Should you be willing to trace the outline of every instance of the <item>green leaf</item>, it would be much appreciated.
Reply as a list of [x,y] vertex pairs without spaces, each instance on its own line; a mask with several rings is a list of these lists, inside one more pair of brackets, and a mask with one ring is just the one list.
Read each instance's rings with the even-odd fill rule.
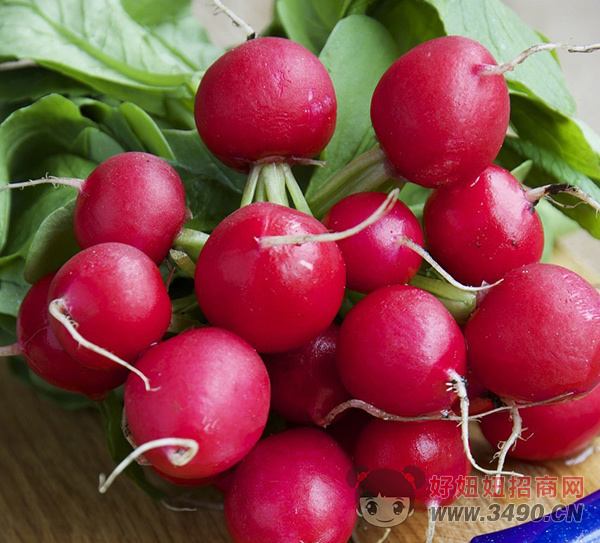
[[[82,116],[78,108],[69,100],[58,95],[51,95],[41,99],[32,105],[15,112],[0,125],[0,187],[8,183],[40,178],[50,171],[56,176],[62,173],[47,169],[48,165],[45,161],[51,156],[62,153],[78,155],[87,159],[95,155],[100,155],[104,147],[95,147],[97,139],[90,130],[94,130],[94,123]],[[48,186],[0,193],[0,249],[4,248],[8,237],[10,241],[9,246],[4,253],[17,251],[35,231],[47,214],[61,206],[73,196],[68,194],[68,189],[60,189],[61,194]],[[9,226],[11,201],[15,220]],[[70,172],[65,175],[77,176],[77,172]],[[48,205],[40,203],[47,198]],[[19,217],[26,212],[27,217]]]
[[[532,160],[534,166],[526,179],[528,186],[536,187],[554,183],[575,185],[600,203],[600,189],[590,178],[568,164],[560,157],[530,142],[513,137],[507,137],[499,158],[506,167],[511,168],[528,159]],[[559,202],[574,207],[570,208],[559,208],[563,213],[576,221],[594,236],[600,239],[600,217],[593,208],[581,202],[574,197],[569,195],[560,194],[552,197]]]
[[[511,10],[498,0],[425,0],[436,9],[448,35],[460,35],[470,37],[478,41],[488,48],[499,64],[507,62],[532,45],[540,43],[540,35],[528,26]],[[565,79],[556,61],[549,52],[541,52],[530,57],[513,71],[505,74],[510,90],[523,93],[532,98],[541,100],[554,109],[567,115],[572,115],[575,110],[574,101],[567,88]]]
[[337,24],[319,57],[330,73],[335,88],[338,106],[336,130],[332,139],[320,158],[328,163],[325,167],[316,169],[307,192],[309,196],[323,184],[326,180],[354,158],[375,145],[375,141],[369,113],[371,96],[380,78],[397,57],[398,53],[395,43],[383,25],[375,20],[363,15],[351,15]]
[[20,258],[14,258],[10,263],[6,263],[0,267],[0,314],[16,317],[23,298],[27,292],[29,286],[23,278],[23,272],[24,260]]
[[425,2],[410,0],[389,0],[384,2],[380,2],[370,14],[382,23],[388,30],[396,42],[400,55],[423,42],[445,35],[444,27],[435,8]]
[[549,108],[543,103],[520,94],[512,94],[511,99],[511,123],[521,139],[530,141],[561,158],[568,164],[590,177],[600,178],[600,161],[597,154],[588,142],[581,126],[572,118]]
[[[320,52],[338,21],[348,15],[364,13],[374,0],[278,0],[276,4],[276,11],[278,19],[289,38],[301,44],[316,54]],[[363,39],[357,35],[354,39],[359,42]]]
[[198,230],[211,231],[220,221],[239,207],[243,188],[246,180],[246,176],[235,172],[224,165],[213,156],[206,148],[200,139],[196,130],[183,131],[167,129],[163,131],[166,139],[176,158],[171,162],[181,177],[185,187],[187,202],[194,216],[187,226]]
[[521,183],[524,184],[527,177],[533,166],[533,160],[527,160],[509,172]]
[[191,59],[180,52],[175,45],[155,30],[144,27],[129,16],[118,0],[47,0],[40,2],[33,0],[6,0],[0,4],[0,59],[22,58],[31,59],[43,66],[50,68],[87,85],[98,91],[110,94],[121,100],[130,100],[147,110],[160,115],[166,115],[168,110],[166,103],[169,98],[186,99],[190,109],[200,74],[219,53],[213,46],[194,38],[195,53],[206,50],[207,54]]
[[39,228],[29,246],[25,262],[24,275],[25,280],[33,284],[48,274],[58,270],[65,262],[80,250],[76,240],[73,228],[73,215],[75,207],[75,200],[71,200],[67,204],[48,215]]

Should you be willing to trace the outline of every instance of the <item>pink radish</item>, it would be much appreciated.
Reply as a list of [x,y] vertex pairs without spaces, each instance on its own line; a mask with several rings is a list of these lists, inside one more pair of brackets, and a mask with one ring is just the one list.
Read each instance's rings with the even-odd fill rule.
[[356,519],[354,496],[355,488],[347,484],[347,474],[354,468],[349,458],[336,442],[319,429],[300,428],[273,435],[260,442],[237,467],[230,487],[225,498],[225,517],[228,530],[234,543],[267,543],[294,542],[346,543],[351,536]]
[[300,348],[283,353],[262,356],[269,373],[272,388],[271,405],[274,410],[289,420],[301,424],[316,424],[336,406],[351,398],[343,386],[338,375],[335,360],[339,331],[339,327],[333,323],[327,330]]
[[353,307],[342,323],[338,347],[337,362],[342,383],[353,396],[389,413],[402,416],[418,416],[450,409],[455,393],[447,390],[449,381],[453,379],[452,374],[465,375],[465,343],[460,329],[444,306],[432,295],[415,287],[405,286],[390,286],[378,290],[368,295]]
[[0,190],[29,186],[44,183],[62,184],[73,186],[79,191],[74,216],[74,228],[77,241],[83,249],[105,242],[119,242],[138,248],[159,265],[165,258],[170,248],[182,228],[186,212],[184,188],[179,176],[169,164],[160,158],[148,153],[138,152],[129,152],[116,155],[103,162],[84,180],[79,179],[49,178],[9,185]]
[[[39,281],[29,290],[20,307],[17,322],[17,344],[12,346],[13,352],[5,354],[19,354],[23,356],[29,368],[40,377],[49,383],[63,390],[84,394],[96,401],[104,399],[108,392],[125,382],[128,372],[120,367],[110,371],[96,371],[83,366],[68,354],[56,338],[50,326],[47,304],[48,292],[53,275],[49,275]],[[1,354],[9,347],[0,348]]]
[[503,281],[489,291],[467,324],[465,330],[470,368],[480,383],[498,396],[520,402],[545,401],[567,394],[580,395],[589,391],[600,382],[600,294],[585,280],[573,272],[559,266],[535,263],[509,271]]
[[446,36],[420,44],[399,58],[382,77],[374,92],[371,107],[371,117],[377,138],[385,154],[397,173],[408,180],[423,186],[432,187],[475,180],[498,154],[508,127],[510,106],[507,85],[502,75],[483,76],[481,72],[486,66],[497,64],[487,49],[473,39],[457,36]]
[[300,347],[325,330],[332,322],[340,307],[344,295],[345,275],[343,259],[335,243],[308,243],[297,246],[263,247],[261,238],[272,235],[300,235],[325,233],[325,228],[317,220],[301,212],[276,204],[262,202],[245,206],[222,221],[213,232],[200,254],[195,273],[196,292],[201,309],[211,324],[231,330],[245,339],[261,353],[282,352]]
[[[509,456],[522,459],[539,461],[565,457],[581,452],[600,432],[600,386],[585,396],[555,405],[542,405],[519,410],[523,428],[520,438],[509,452]],[[488,441],[495,446],[509,438],[513,424],[506,412],[492,414],[481,419],[481,430]]]
[[65,326],[65,319],[76,324],[77,332],[86,340],[128,362],[133,362],[143,350],[160,340],[168,328],[171,316],[171,303],[158,269],[148,256],[136,248],[119,243],[104,243],[88,248],[71,258],[57,273],[50,286],[48,300],[52,308],[62,315],[62,322],[53,317],[49,320],[54,333],[67,352],[78,361],[92,369],[105,370],[114,369],[116,364],[105,356],[87,348],[82,348]]
[[292,41],[276,37],[265,37],[249,40],[224,54],[204,74],[197,92],[195,106],[195,119],[200,136],[210,151],[228,166],[247,172],[257,162],[292,161],[314,157],[322,151],[333,135],[336,118],[336,101],[334,89],[328,72],[315,55],[302,46]]
[[492,165],[487,168],[475,182],[442,187],[433,191],[428,199],[424,210],[423,221],[427,244],[432,256],[455,278],[470,285],[480,285],[484,281],[491,284],[502,278],[506,272],[522,265],[537,262],[541,259],[544,245],[544,235],[541,220],[535,210],[536,198],[532,199],[515,178],[505,169]]
[[[423,235],[417,219],[406,205],[397,199],[390,210],[376,222],[359,233],[337,242],[344,258],[347,276],[347,287],[360,292],[367,293],[384,286],[407,283],[417,273],[422,261],[421,257],[405,246],[398,244],[398,237],[405,236],[423,247]],[[333,206],[323,219],[323,224],[331,231],[338,232],[350,229],[371,216],[386,199],[386,195],[382,193],[368,192],[350,195]]]
[[136,366],[158,390],[148,392],[139,379],[132,375],[128,378],[125,389],[125,410],[132,439],[139,446],[154,440],[172,438],[194,440],[198,445],[198,453],[184,465],[174,465],[172,460],[173,447],[162,447],[146,452],[145,456],[154,467],[168,476],[180,479],[194,479],[212,477],[228,469],[245,456],[258,440],[265,426],[268,414],[270,393],[268,374],[260,358],[248,344],[233,333],[217,328],[205,328],[185,332],[147,350],[139,359]]

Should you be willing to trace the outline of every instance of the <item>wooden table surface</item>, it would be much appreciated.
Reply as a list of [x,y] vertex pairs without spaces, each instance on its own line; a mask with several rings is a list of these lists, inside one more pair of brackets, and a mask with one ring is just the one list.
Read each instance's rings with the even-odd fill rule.
[[[106,447],[101,417],[95,410],[71,412],[63,409],[37,396],[29,387],[12,376],[4,364],[0,368],[0,425],[2,440],[0,448],[0,543],[32,543],[199,542],[224,543],[229,542],[221,511],[173,512],[144,495],[126,476],[120,477],[106,495],[100,495],[97,490],[98,475],[102,472],[108,473],[114,466]],[[600,283],[599,244],[591,244],[581,232],[561,241],[555,259],[576,268],[594,283]],[[563,460],[533,465],[510,462],[507,467],[534,476],[555,476],[570,475],[585,476],[585,494],[600,488],[600,455],[594,454],[579,466],[567,467]],[[464,542],[476,535],[516,524],[506,521],[491,523],[458,523],[445,521],[438,524],[436,540],[443,543]],[[388,539],[389,543],[419,542],[424,539],[427,519],[425,513],[416,513],[407,523],[397,528]],[[359,530],[360,543],[375,543],[383,532],[371,527],[367,531]],[[493,500],[480,498],[461,498],[456,505],[482,505],[484,513]],[[488,461],[490,449],[484,446],[475,448],[481,463]],[[560,500],[533,500],[544,504],[547,511]]]

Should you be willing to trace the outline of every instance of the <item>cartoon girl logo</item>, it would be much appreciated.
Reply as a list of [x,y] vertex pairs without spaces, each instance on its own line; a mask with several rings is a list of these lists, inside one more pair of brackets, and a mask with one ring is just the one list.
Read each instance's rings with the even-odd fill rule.
[[387,469],[380,469],[371,471],[363,467],[358,467],[348,474],[348,483],[356,488],[356,513],[369,523],[377,527],[390,528],[401,524],[414,514],[415,490],[425,484],[426,478],[424,473],[419,467],[409,466],[402,471]]

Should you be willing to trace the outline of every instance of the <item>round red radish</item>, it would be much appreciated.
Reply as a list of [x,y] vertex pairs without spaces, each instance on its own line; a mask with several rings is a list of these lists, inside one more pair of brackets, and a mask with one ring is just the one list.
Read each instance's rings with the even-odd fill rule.
[[[418,271],[422,258],[410,249],[397,243],[399,236],[405,236],[423,247],[423,234],[418,220],[406,205],[398,199],[391,210],[373,224],[359,233],[337,242],[343,256],[346,267],[347,279],[347,287],[358,292],[367,293],[382,287],[394,284],[404,284],[410,281]],[[324,218],[323,223],[330,231],[338,232],[350,229],[371,216],[387,198],[383,193],[368,192],[350,195],[334,205]]]
[[[596,387],[592,392],[582,398],[579,398],[556,405],[538,406],[520,409],[519,413],[522,418],[523,431],[520,438],[509,452],[509,456],[526,460],[548,460],[572,455],[584,449],[600,433],[600,387]],[[508,412],[500,412],[481,418],[481,429],[487,440],[496,447],[499,442],[507,440],[511,433],[513,424]]]
[[169,476],[181,479],[194,479],[211,477],[228,469],[245,456],[259,439],[267,421],[270,397],[270,389],[267,371],[257,353],[244,341],[233,333],[217,328],[205,328],[186,332],[146,350],[135,366],[148,377],[152,386],[160,390],[147,391],[142,381],[135,375],[129,376],[125,389],[125,411],[132,438],[138,446],[150,441],[171,437],[197,440],[200,451],[190,462],[182,466],[174,466],[168,456],[176,447],[162,447],[143,454],[155,468]]
[[[169,326],[171,315],[171,303],[158,268],[143,252],[131,246],[119,243],[104,243],[89,248],[72,257],[57,273],[50,286],[48,301],[59,299],[69,317],[77,324],[77,331],[87,340],[128,362],[132,361],[144,350],[161,339]],[[62,323],[55,318],[50,318],[50,323],[57,338],[71,356],[81,363],[94,369],[115,369],[116,363],[93,351],[79,346]]]
[[555,265],[534,263],[510,271],[499,285],[490,290],[466,325],[465,332],[470,368],[478,381],[485,387],[499,396],[517,401],[544,401],[566,394],[580,395],[589,391],[600,382],[600,294],[585,280],[570,270]]
[[322,332],[330,325],[340,308],[344,293],[345,271],[342,255],[334,242],[313,242],[300,245],[262,246],[261,239],[268,236],[320,234],[327,232],[322,224],[312,217],[301,212],[272,203],[261,202],[245,206],[232,214],[220,223],[210,236],[199,257],[195,275],[196,292],[201,309],[211,324],[233,331],[248,341],[254,348],[263,353],[282,352],[300,347]]
[[119,242],[138,248],[158,264],[165,259],[174,240],[181,230],[185,216],[185,197],[183,185],[177,173],[167,162],[151,154],[139,152],[129,152],[113,156],[99,165],[83,183],[79,191],[74,216],[74,227],[77,241],[83,249],[105,242]]
[[273,409],[288,420],[301,424],[317,424],[336,406],[350,399],[348,392],[344,389],[337,372],[335,356],[339,332],[339,327],[333,323],[327,330],[303,346],[295,350],[279,354],[265,355],[263,359],[268,370],[272,388],[271,405]]
[[[458,492],[456,484],[458,478],[469,475],[471,466],[464,451],[460,428],[452,421],[395,422],[374,419],[361,431],[355,451],[355,463],[359,466],[364,466],[369,471],[385,469],[399,470],[407,466],[415,466],[421,469],[426,477],[426,483],[423,487],[415,489],[415,500],[417,507],[443,506],[448,505],[456,499]],[[447,496],[443,497],[431,483],[433,477],[450,477],[451,484]],[[363,489],[376,495],[383,489],[373,488]],[[393,489],[385,489],[388,496],[393,493]]]
[[113,389],[125,382],[129,371],[118,367],[112,371],[98,371],[87,368],[69,356],[57,339],[50,325],[47,304],[48,294],[53,275],[49,275],[37,282],[27,293],[20,307],[17,319],[17,337],[21,353],[30,369],[47,382],[66,391],[84,394],[93,400],[100,401]]
[[323,150],[333,135],[336,119],[336,100],[333,85],[326,69],[316,56],[302,46],[290,40],[276,37],[264,37],[247,41],[224,54],[204,74],[196,95],[195,108],[195,119],[200,136],[210,151],[228,166],[244,171],[257,161],[289,160],[314,157]]
[[398,173],[410,181],[426,187],[435,187],[463,181],[473,181],[490,165],[500,150],[509,122],[510,105],[507,85],[502,75],[483,76],[479,71],[483,65],[496,65],[495,60],[486,48],[472,39],[458,36],[445,36],[420,44],[399,58],[382,77],[374,92],[371,105],[371,118],[377,138],[388,159]]
[[484,282],[493,283],[500,279],[511,269],[541,260],[544,244],[543,226],[532,202],[518,181],[505,169],[492,165],[487,168],[475,182],[442,187],[432,192],[425,205],[423,221],[427,245],[432,255],[455,279],[470,285],[480,285]]
[[342,382],[351,395],[389,413],[401,416],[418,416],[450,408],[455,394],[447,390],[451,372],[465,375],[465,343],[460,329],[444,306],[433,295],[414,287],[401,285],[382,288],[366,296],[351,309],[341,326],[337,357],[338,369]]
[[351,536],[356,519],[354,496],[354,488],[347,484],[347,475],[352,469],[352,464],[348,456],[333,439],[320,430],[307,428],[300,428],[273,435],[260,442],[237,467],[225,499],[225,517],[228,530],[234,543],[270,543],[293,542],[346,543]]

